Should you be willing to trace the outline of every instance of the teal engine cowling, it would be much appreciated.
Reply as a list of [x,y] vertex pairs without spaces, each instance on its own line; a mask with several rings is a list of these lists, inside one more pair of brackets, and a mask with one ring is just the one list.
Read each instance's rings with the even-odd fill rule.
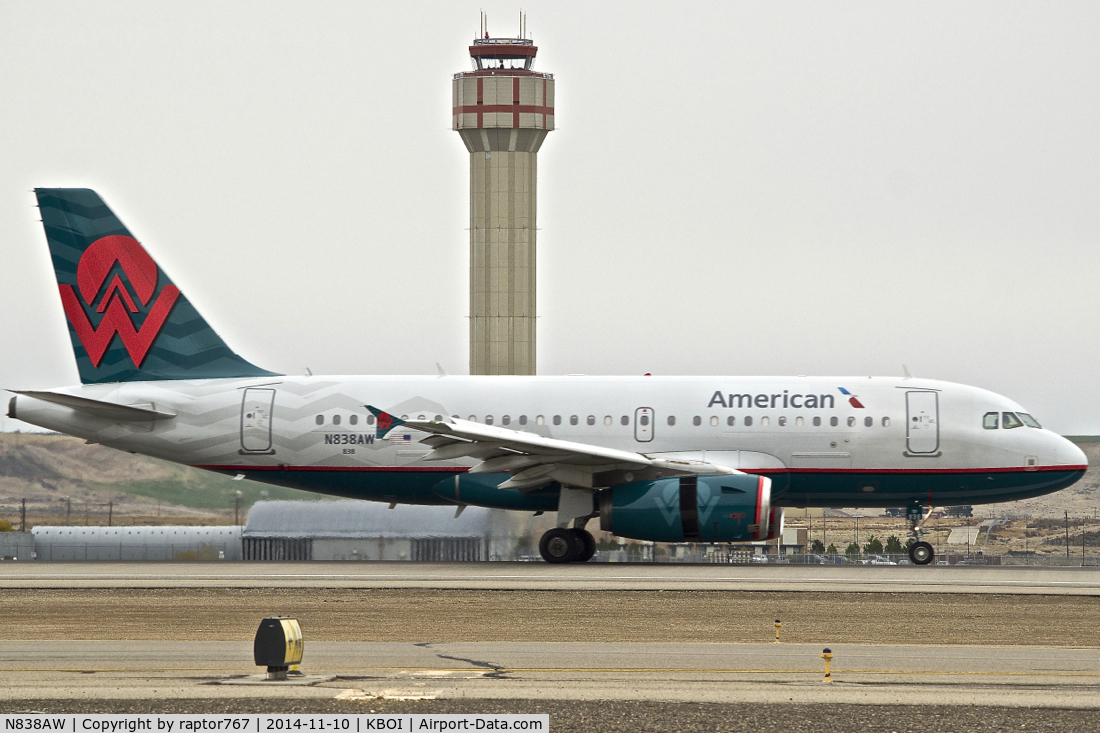
[[659,542],[735,542],[773,539],[782,533],[783,509],[771,507],[771,480],[763,476],[739,473],[719,476],[690,476],[634,482],[603,490],[599,493],[600,529],[622,537]]

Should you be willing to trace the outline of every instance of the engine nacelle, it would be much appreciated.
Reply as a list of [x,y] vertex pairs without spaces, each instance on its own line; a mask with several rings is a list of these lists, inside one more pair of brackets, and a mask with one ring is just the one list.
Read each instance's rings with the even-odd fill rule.
[[599,497],[601,530],[632,539],[666,542],[715,542],[758,541],[776,537],[782,528],[783,509],[771,507],[771,480],[767,477],[741,473],[716,476],[689,476],[629,483],[601,491]]

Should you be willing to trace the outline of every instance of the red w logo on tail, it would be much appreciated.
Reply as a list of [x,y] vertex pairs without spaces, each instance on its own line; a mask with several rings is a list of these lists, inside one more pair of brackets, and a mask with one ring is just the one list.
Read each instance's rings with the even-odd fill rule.
[[158,278],[158,268],[155,262],[134,238],[122,235],[111,235],[97,240],[86,249],[77,267],[77,283],[80,293],[79,298],[71,285],[59,285],[64,310],[94,368],[99,366],[114,336],[118,334],[135,367],[140,367],[180,294],[176,285],[167,285],[147,313],[141,328],[135,326],[130,314],[139,311],[121,279],[117,274],[104,292],[96,311],[104,314],[97,328],[92,325],[80,300],[90,308],[117,262],[142,306],[148,306],[155,292]]

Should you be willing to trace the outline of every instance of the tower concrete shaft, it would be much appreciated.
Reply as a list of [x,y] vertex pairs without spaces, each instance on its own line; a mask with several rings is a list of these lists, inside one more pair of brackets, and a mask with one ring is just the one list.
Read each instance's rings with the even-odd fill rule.
[[454,75],[452,128],[458,131],[470,155],[470,374],[535,374],[536,361],[536,258],[537,154],[547,133],[554,129],[554,77],[531,70],[537,49],[529,39],[476,39],[470,48],[475,70]]

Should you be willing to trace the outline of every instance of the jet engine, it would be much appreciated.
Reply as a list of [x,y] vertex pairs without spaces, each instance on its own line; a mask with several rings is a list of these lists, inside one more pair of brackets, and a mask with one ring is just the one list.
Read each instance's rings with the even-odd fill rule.
[[741,473],[730,475],[708,476],[690,476],[642,481],[619,485],[599,492],[600,529],[622,537],[659,542],[735,542],[773,539],[782,532],[783,509],[771,507],[771,480],[763,476]]

